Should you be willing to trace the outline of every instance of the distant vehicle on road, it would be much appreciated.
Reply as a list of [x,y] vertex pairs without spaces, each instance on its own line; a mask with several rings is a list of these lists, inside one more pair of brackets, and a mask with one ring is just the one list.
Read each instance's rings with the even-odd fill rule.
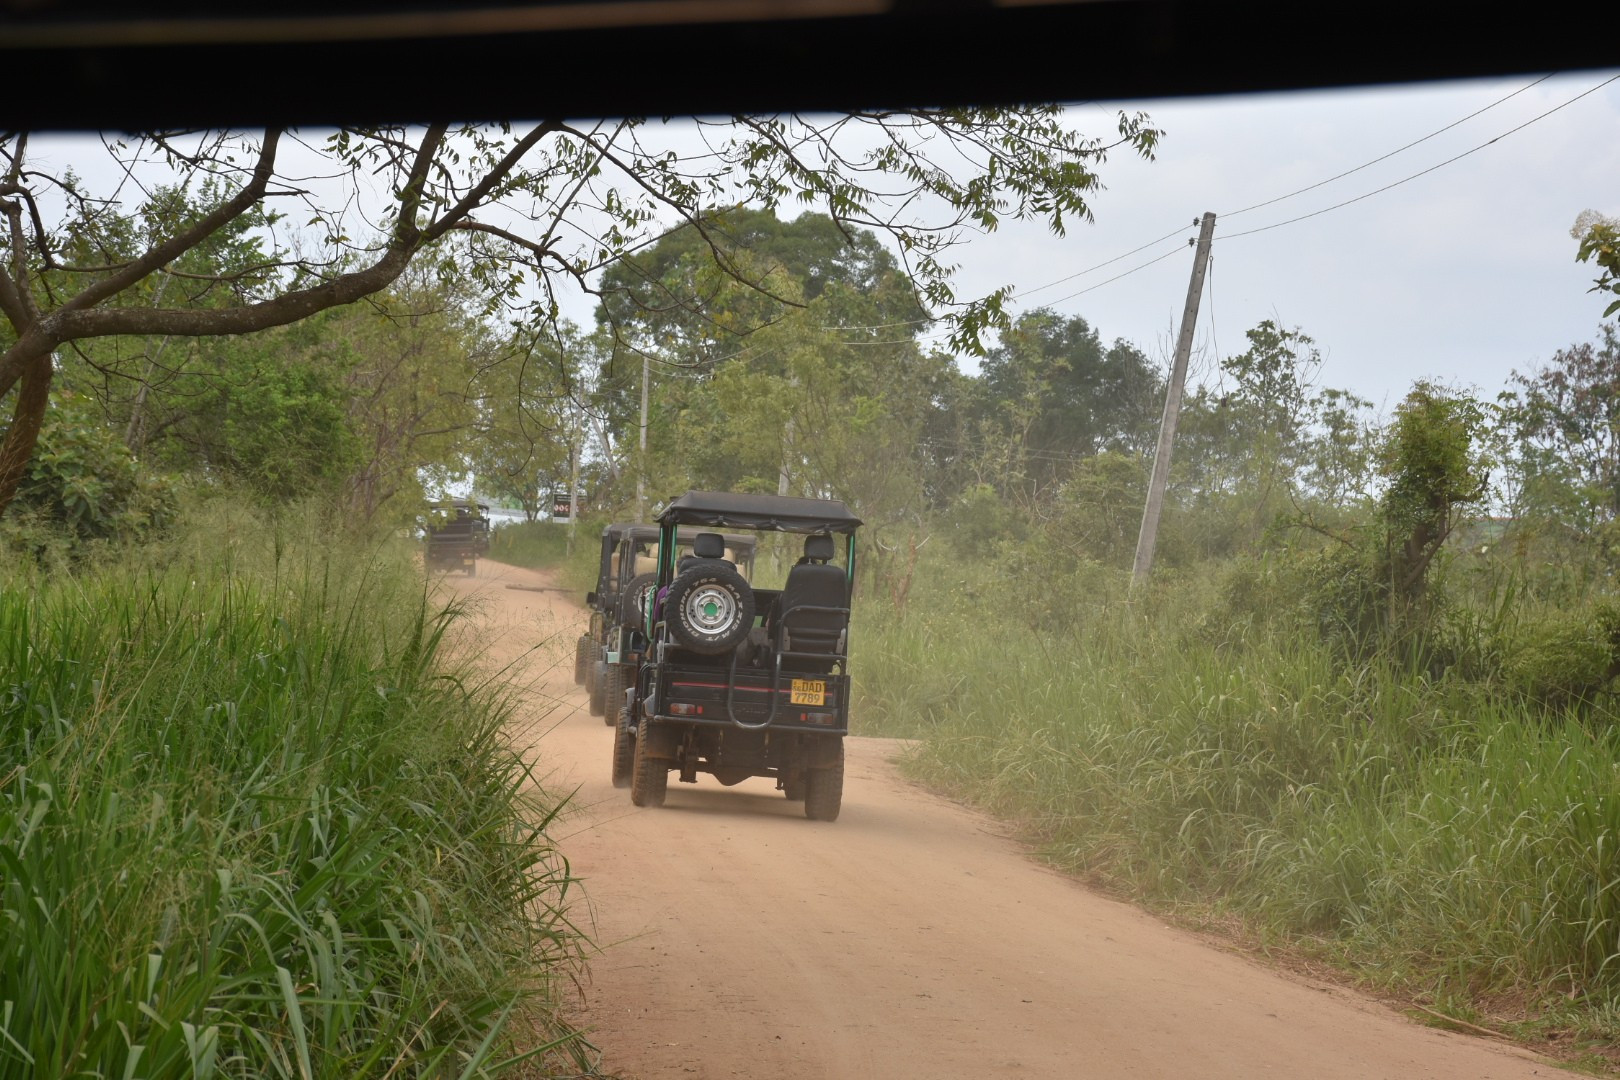
[[475,576],[477,559],[488,553],[490,541],[489,505],[462,500],[453,500],[434,505],[428,514],[424,539],[424,560],[428,570],[462,569],[468,576]]

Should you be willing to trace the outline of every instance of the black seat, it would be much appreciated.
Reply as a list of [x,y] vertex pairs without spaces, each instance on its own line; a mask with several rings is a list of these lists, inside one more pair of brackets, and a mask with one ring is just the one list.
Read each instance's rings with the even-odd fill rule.
[[680,558],[677,563],[676,574],[683,573],[693,565],[705,561],[719,561],[734,569],[736,564],[724,558],[725,550],[725,540],[719,533],[698,533],[693,538],[692,554]]
[[835,657],[844,653],[844,635],[848,625],[849,585],[846,573],[841,567],[828,563],[834,553],[833,537],[826,535],[812,535],[805,540],[805,556],[789,571],[784,587],[771,615],[770,640],[778,651],[826,654],[828,659],[787,656],[782,659],[782,669],[826,673],[831,671]]

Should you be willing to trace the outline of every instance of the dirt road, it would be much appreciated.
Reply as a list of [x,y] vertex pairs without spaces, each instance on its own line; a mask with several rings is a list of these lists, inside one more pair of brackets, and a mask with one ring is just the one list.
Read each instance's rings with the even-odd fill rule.
[[558,832],[574,869],[583,879],[599,944],[582,1013],[608,1069],[630,1078],[1040,1078],[1342,1078],[1346,1080],[1515,1080],[1561,1072],[1539,1058],[1483,1039],[1421,1027],[1373,1001],[1258,966],[1039,867],[986,818],[904,783],[890,761],[901,748],[888,740],[850,739],[843,815],[835,824],[811,823],[764,779],[725,789],[706,776],[693,786],[671,782],[666,808],[639,810],[609,783],[611,733],[572,682],[572,647],[584,618],[573,595],[505,589],[507,583],[545,584],[546,576],[484,562],[476,579],[450,582],[479,606],[489,636],[485,654],[530,688],[528,726],[517,734],[554,790],[576,790],[576,812]]

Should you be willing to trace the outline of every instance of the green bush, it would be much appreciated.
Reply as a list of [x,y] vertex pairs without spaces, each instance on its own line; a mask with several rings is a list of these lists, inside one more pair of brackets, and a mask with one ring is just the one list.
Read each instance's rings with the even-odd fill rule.
[[174,486],[141,467],[87,399],[64,393],[53,403],[42,424],[39,441],[23,481],[0,526],[0,534],[13,548],[40,554],[53,547],[75,554],[96,541],[128,542],[148,539],[172,520],[177,506]]
[[1529,701],[1549,709],[1590,706],[1620,672],[1620,652],[1604,622],[1612,623],[1612,609],[1607,609],[1603,616],[1589,610],[1545,617],[1519,627],[1502,664],[1502,678],[1508,687]]

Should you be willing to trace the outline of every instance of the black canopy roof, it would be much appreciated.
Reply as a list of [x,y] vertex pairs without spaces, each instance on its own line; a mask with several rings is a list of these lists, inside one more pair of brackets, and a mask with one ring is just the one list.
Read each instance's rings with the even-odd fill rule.
[[799,533],[837,532],[852,533],[862,522],[840,501],[753,494],[705,492],[691,491],[673,500],[658,517],[659,523],[715,526]]

